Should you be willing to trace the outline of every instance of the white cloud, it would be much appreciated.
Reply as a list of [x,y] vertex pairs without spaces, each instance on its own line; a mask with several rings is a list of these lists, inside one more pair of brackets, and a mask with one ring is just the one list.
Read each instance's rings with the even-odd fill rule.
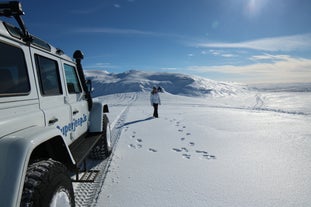
[[221,52],[217,50],[209,50],[209,52],[213,55],[217,56],[221,54]]
[[198,47],[211,48],[231,48],[250,49],[266,51],[289,51],[306,50],[311,49],[311,33],[307,34],[279,37],[265,38],[248,41],[232,43],[219,42],[215,42],[201,43],[194,45]]
[[236,55],[230,54],[226,53],[228,54],[223,54],[220,56],[229,58],[231,57],[234,57]]
[[97,34],[105,34],[124,35],[136,35],[154,37],[165,37],[177,39],[182,39],[185,37],[184,36],[176,34],[163,33],[150,31],[141,30],[124,28],[119,28],[99,27],[80,27],[82,28],[71,29],[70,32],[73,33]]
[[119,67],[112,64],[113,63],[105,62],[99,62],[91,65],[87,65],[83,68],[88,69],[96,70],[109,69],[117,68]]
[[[253,82],[287,82],[285,83],[294,82],[311,82],[311,59],[298,58],[294,58],[287,55],[277,55],[275,56],[267,54],[268,55],[255,56],[251,59],[259,61],[259,62],[252,64],[241,66],[230,65],[214,66],[192,66],[187,69],[193,71],[203,73],[210,72],[214,72],[235,75],[231,77],[240,77],[238,81]],[[259,60],[271,60],[271,63],[263,63]]]
[[[215,56],[220,56],[228,58],[236,56],[236,55],[228,53],[225,53],[225,51],[219,50],[209,50],[210,53]],[[203,52],[202,50],[201,54],[206,54],[207,54],[205,50],[204,53]]]
[[128,35],[142,35],[155,36],[159,35],[157,33],[145,31],[132,29],[127,29],[109,28],[80,28],[75,31],[75,32],[82,33],[90,33],[107,34],[111,34]]
[[169,67],[165,68],[161,68],[161,70],[168,71],[173,71],[177,70],[177,68]]
[[274,61],[285,60],[290,58],[290,56],[286,55],[274,55],[268,54],[264,54],[262,55],[255,55],[250,58],[250,60],[256,61],[267,60]]

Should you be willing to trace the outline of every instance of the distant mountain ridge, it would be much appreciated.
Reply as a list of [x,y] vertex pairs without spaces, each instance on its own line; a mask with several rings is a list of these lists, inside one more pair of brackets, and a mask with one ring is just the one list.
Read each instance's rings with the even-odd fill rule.
[[156,72],[150,72],[131,70],[121,73],[116,74],[98,70],[86,70],[85,74],[88,79],[92,80],[94,90],[93,95],[95,97],[118,93],[151,91],[152,87],[161,87],[166,92],[177,95],[194,96],[219,95],[219,96],[226,95],[233,95],[243,91],[245,87],[239,84],[220,82],[214,81],[206,78],[178,73]]

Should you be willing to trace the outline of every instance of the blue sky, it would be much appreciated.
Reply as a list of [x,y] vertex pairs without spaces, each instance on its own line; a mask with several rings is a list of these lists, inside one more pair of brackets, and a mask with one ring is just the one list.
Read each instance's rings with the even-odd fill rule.
[[245,82],[249,83],[266,82],[311,82],[311,0],[305,0],[107,0],[43,1],[21,0],[25,14],[24,19],[30,32],[40,37],[55,46],[61,48],[70,56],[77,49],[81,49],[85,55],[83,63],[85,69],[105,70],[111,72],[117,73],[132,69],[148,71],[174,72],[198,75],[217,80]]

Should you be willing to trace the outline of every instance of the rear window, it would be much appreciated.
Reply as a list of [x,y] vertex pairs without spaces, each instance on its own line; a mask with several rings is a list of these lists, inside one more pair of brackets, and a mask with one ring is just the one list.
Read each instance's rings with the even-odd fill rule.
[[0,97],[6,96],[10,96],[25,95],[29,94],[30,90],[30,86],[25,59],[23,51],[19,48],[0,42]]

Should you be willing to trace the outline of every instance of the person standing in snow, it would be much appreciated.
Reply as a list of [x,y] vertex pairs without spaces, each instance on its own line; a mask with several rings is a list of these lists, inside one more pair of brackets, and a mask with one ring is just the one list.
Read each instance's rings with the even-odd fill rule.
[[154,108],[153,117],[158,118],[158,105],[161,105],[161,102],[159,94],[156,87],[153,87],[153,89],[150,96],[150,100],[151,104]]

